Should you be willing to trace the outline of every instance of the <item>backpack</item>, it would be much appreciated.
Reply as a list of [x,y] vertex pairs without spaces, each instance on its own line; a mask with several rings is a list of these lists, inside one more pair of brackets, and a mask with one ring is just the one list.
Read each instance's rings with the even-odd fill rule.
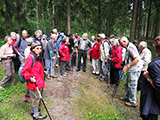
[[109,48],[109,55],[111,55],[112,50],[112,46],[110,42],[107,40],[106,40],[102,43],[103,51],[104,49],[104,43],[107,42],[109,46],[110,50]]
[[[19,69],[18,72],[18,78],[19,80],[22,84],[26,82],[25,78],[21,75],[21,73],[23,69],[25,63],[23,63]],[[32,56],[32,60],[33,60],[31,68],[32,66],[33,68],[34,62],[34,56],[30,54],[29,56]]]

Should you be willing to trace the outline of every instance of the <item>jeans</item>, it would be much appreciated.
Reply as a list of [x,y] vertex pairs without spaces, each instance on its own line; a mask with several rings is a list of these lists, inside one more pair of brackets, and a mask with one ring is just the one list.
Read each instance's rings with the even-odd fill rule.
[[141,71],[137,71],[133,72],[127,72],[127,76],[125,86],[125,98],[130,99],[128,100],[132,103],[136,103],[136,99],[137,87],[137,82],[139,78]]
[[51,60],[46,59],[45,61],[45,65],[47,72],[47,76],[53,76],[54,74],[54,60],[51,61]]

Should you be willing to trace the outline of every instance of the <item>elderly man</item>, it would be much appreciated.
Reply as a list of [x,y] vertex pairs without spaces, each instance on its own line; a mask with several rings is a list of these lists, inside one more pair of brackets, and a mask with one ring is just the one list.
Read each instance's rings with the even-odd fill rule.
[[105,40],[105,34],[101,33],[103,34],[98,34],[100,41],[101,45],[100,43],[100,73],[99,77],[98,77],[100,81],[102,81],[106,80],[107,72],[107,67],[109,56],[109,49],[110,51],[109,41],[107,40]]
[[80,71],[81,63],[81,57],[83,57],[83,72],[86,72],[86,66],[87,52],[91,46],[91,43],[89,39],[88,38],[88,34],[86,33],[84,33],[82,37],[82,38],[79,39],[78,44],[78,63],[77,70],[75,71]]
[[120,98],[120,100],[124,101],[128,101],[124,104],[127,106],[132,107],[136,107],[137,105],[136,99],[137,85],[138,78],[139,78],[142,67],[141,57],[140,59],[140,57],[137,49],[133,43],[129,42],[127,38],[123,36],[119,39],[119,41],[120,45],[126,48],[125,61],[125,65],[123,69],[123,73],[127,72],[127,76],[125,86],[125,94],[124,98]]
[[140,42],[139,46],[140,52],[140,56],[143,63],[143,67],[139,78],[138,83],[137,90],[140,91],[143,85],[143,81],[146,81],[146,79],[143,75],[144,71],[146,71],[148,67],[148,65],[151,61],[151,57],[152,57],[151,51],[147,48],[147,43],[145,41],[141,41],[143,42]]
[[56,45],[57,39],[57,35],[55,34],[51,34],[50,38],[51,36],[51,38],[48,42],[46,46],[44,54],[45,64],[47,71],[47,79],[48,79],[52,78],[50,77],[56,78],[58,77],[54,75],[54,61],[57,55],[58,58],[59,56],[58,50]]
[[[19,55],[19,58],[22,65],[25,61],[24,54],[24,52],[27,47],[26,37],[27,39],[28,37],[28,32],[25,30],[23,30],[22,33],[22,37],[16,41],[15,46],[14,44],[14,48],[15,52]],[[19,47],[19,50],[16,48]]]

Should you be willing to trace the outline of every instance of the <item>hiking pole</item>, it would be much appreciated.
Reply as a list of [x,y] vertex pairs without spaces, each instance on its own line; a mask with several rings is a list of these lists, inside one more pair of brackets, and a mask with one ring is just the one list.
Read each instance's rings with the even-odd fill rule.
[[52,119],[46,106],[40,92],[35,82],[34,83],[35,85],[40,98],[40,99],[42,102],[48,115],[50,119],[51,120],[52,120]]
[[116,87],[114,89],[111,96],[112,96],[110,103],[111,105],[116,94],[119,84],[119,82]]
[[52,57],[52,52],[54,51],[50,51],[49,54],[50,54],[51,62],[51,83],[52,81],[52,62],[53,58]]

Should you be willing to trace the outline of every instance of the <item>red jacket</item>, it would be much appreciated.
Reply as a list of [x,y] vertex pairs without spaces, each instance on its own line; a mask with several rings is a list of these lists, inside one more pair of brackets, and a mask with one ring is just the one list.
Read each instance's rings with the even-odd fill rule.
[[62,43],[59,49],[58,50],[60,54],[60,60],[63,61],[69,61],[70,59],[70,55],[69,51],[68,44]]
[[97,59],[99,59],[100,55],[100,51],[99,53],[100,48],[100,44],[94,44],[94,45],[92,49],[92,58]]
[[111,54],[112,58],[112,62],[114,62],[115,63],[114,68],[122,68],[121,64],[122,62],[122,48],[119,44],[117,47],[113,47],[112,50]]
[[33,76],[36,78],[36,85],[37,85],[39,89],[41,89],[45,87],[44,79],[44,75],[42,61],[41,63],[39,58],[36,58],[38,57],[34,54],[32,53],[34,52],[30,52],[30,55],[31,53],[34,57],[34,63],[32,67],[32,56],[28,56],[25,63],[21,73],[22,77],[23,75],[26,81],[27,79],[27,88],[30,90],[36,90],[35,84],[30,82],[30,77]]

